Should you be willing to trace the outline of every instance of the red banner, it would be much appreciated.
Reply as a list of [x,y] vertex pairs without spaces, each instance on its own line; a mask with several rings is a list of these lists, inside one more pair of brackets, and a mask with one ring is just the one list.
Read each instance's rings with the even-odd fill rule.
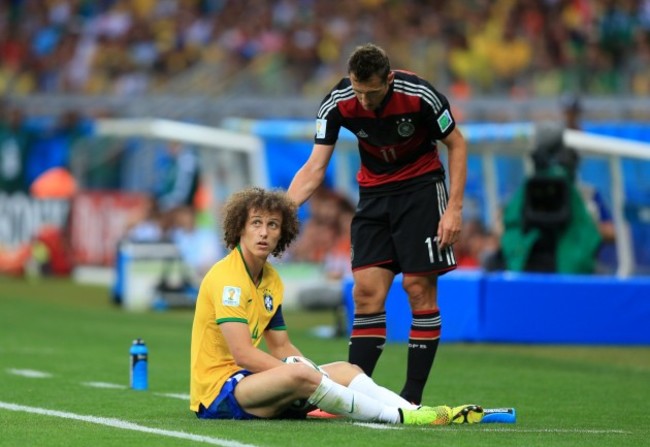
[[26,267],[30,260],[37,259],[39,263],[47,263],[49,273],[58,274],[68,274],[70,267],[69,259],[66,255],[66,245],[63,237],[68,219],[70,203],[67,199],[60,200],[42,199],[34,198],[22,192],[7,194],[0,191],[0,274],[23,275]]
[[102,191],[86,191],[78,194],[73,201],[71,213],[71,240],[75,263],[79,265],[113,266],[117,244],[125,233],[131,217],[135,211],[146,205],[147,199],[145,195],[133,193]]

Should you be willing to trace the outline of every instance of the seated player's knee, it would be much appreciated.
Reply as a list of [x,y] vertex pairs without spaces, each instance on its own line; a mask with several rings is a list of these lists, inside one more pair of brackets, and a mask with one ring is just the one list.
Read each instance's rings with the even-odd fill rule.
[[313,393],[321,382],[322,374],[310,366],[303,364],[297,363],[295,364],[286,365],[282,374],[288,379],[291,380],[292,388],[301,395],[308,396]]
[[364,372],[359,366],[343,361],[339,361],[320,366],[334,382],[347,386],[354,378]]
[[343,371],[351,373],[358,373],[356,374],[363,372],[361,368],[358,366],[354,364],[350,363],[346,361],[338,361],[336,362],[328,364],[336,368],[340,368]]
[[347,363],[346,361],[346,363],[348,366],[351,373],[352,374],[355,376],[364,372],[362,369],[362,368],[355,364]]
[[286,366],[289,368],[285,368],[286,373],[297,380],[302,381],[307,381],[312,380],[319,377],[320,373],[313,367],[309,365],[302,363],[294,363]]

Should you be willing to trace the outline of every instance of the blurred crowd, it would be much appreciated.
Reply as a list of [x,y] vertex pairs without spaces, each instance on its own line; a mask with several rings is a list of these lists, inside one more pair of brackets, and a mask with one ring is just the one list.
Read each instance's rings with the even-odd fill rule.
[[36,181],[46,172],[55,168],[61,168],[68,169],[70,165],[70,151],[73,143],[89,132],[89,123],[82,115],[75,110],[68,110],[51,119],[46,123],[25,115],[22,109],[0,100],[0,191],[8,193],[21,192],[32,192],[37,185]]
[[330,280],[338,280],[351,275],[351,243],[350,236],[351,224],[355,209],[353,202],[343,194],[331,188],[321,186],[310,199],[308,216],[304,222],[298,240],[289,248],[289,259],[298,262],[318,263],[322,265],[324,276]]
[[271,0],[262,2],[251,0],[5,0],[0,3],[0,94],[71,93],[130,95],[165,91],[195,67],[210,66],[209,82],[187,87],[218,94],[243,88],[249,93],[321,96],[345,70],[346,57],[354,46],[371,40],[385,47],[391,56],[395,68],[411,69],[457,97],[497,94],[519,96],[553,96],[568,90],[593,95],[621,94],[650,95],[650,0],[466,0],[462,1],[390,0]]

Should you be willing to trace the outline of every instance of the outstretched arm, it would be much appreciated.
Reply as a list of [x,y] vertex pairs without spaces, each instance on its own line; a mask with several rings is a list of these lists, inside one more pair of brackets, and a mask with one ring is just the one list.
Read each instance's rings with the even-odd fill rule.
[[334,149],[334,145],[327,145],[315,144],[309,158],[306,162],[296,173],[288,189],[287,193],[290,198],[299,205],[303,204],[323,182],[326,170],[331,158]]
[[440,248],[444,248],[453,244],[459,239],[462,223],[462,210],[467,171],[467,148],[465,139],[457,127],[444,139],[440,140],[447,146],[448,151],[449,189],[449,200],[445,211],[440,221],[437,235]]

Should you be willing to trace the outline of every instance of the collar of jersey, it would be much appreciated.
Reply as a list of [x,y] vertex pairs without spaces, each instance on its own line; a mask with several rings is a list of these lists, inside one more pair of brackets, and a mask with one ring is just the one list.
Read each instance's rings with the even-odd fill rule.
[[263,273],[264,273],[262,268],[262,270],[259,283],[256,283],[246,263],[240,244],[239,243],[236,247],[240,255],[248,275],[252,282],[257,288],[262,281]]
[[390,83],[390,84],[386,94],[378,108],[373,112],[378,116],[381,115],[381,114],[390,100],[394,91],[394,81]]

